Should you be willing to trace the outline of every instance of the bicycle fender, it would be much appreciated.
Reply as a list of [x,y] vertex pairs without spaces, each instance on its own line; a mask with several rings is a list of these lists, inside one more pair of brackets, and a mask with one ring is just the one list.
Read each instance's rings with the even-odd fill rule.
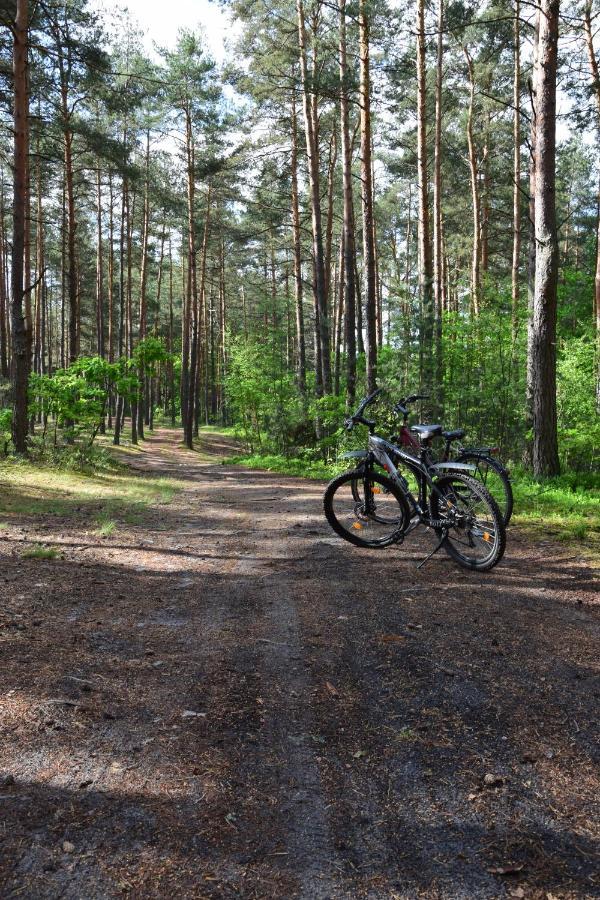
[[476,472],[476,466],[471,464],[451,461],[433,464],[430,468],[438,472]]

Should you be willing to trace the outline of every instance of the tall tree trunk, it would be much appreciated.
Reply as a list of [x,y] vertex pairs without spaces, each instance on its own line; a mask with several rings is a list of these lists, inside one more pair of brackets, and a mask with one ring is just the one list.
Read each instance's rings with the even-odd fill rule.
[[28,421],[27,396],[29,369],[26,328],[23,311],[24,292],[30,285],[24,285],[25,211],[27,207],[28,159],[28,124],[29,106],[27,70],[29,10],[27,0],[17,0],[16,13],[13,29],[14,126],[13,197],[13,230],[11,267],[12,303],[11,308],[13,376],[13,412],[12,435],[16,452],[22,454],[27,450]]
[[428,182],[427,137],[426,55],[425,50],[424,0],[418,0],[417,17],[417,153],[419,205],[418,226],[420,303],[421,309],[420,336],[420,345],[422,364],[422,387],[430,396],[434,391],[433,343],[434,331],[434,310],[432,252],[430,236]]
[[306,391],[306,357],[303,303],[302,262],[298,183],[298,159],[296,102],[295,91],[293,91],[291,102],[291,210],[294,268],[295,301],[296,335],[296,367],[298,388],[303,397]]
[[108,359],[111,364],[114,360],[114,210],[113,179],[112,172],[109,172],[109,223],[108,246],[108,281],[107,285],[108,293]]
[[175,386],[173,353],[174,351],[174,318],[173,299],[174,295],[173,286],[173,268],[172,245],[171,236],[169,236],[169,312],[168,341],[167,348],[170,355],[168,365],[171,424],[175,428],[176,418]]
[[433,409],[436,417],[441,418],[443,410],[443,387],[442,330],[444,302],[442,211],[442,172],[441,168],[442,156],[441,140],[442,133],[443,41],[444,15],[444,0],[438,0],[438,24],[436,66],[434,164],[433,195],[433,203],[434,207],[433,226],[434,237],[433,242],[434,320],[435,359],[434,364],[435,388]]
[[520,104],[520,0],[515,0],[514,41],[513,45],[514,63],[513,86],[513,230],[513,239],[511,281],[513,347],[515,346],[518,329],[520,299],[519,266],[521,243],[520,198],[521,161],[520,159],[521,143]]
[[556,406],[556,319],[557,309],[558,247],[555,202],[556,89],[559,0],[541,0],[539,47],[540,58],[536,95],[536,143],[535,216],[536,257],[532,336],[533,456],[534,476],[551,476],[559,473]]
[[71,114],[68,104],[68,84],[70,61],[65,67],[62,54],[59,59],[61,68],[61,105],[64,151],[64,162],[66,193],[67,229],[67,257],[69,320],[69,334],[68,354],[69,362],[74,362],[78,357],[80,316],[78,305],[78,292],[76,250],[76,220],[73,171],[73,134],[71,122]]
[[102,205],[101,172],[99,162],[98,163],[96,173],[97,207],[97,249],[96,272],[96,317],[97,339],[97,352],[100,357],[104,357],[105,353],[104,342],[104,275],[103,252],[102,229]]
[[366,317],[367,389],[369,393],[376,389],[377,371],[377,313],[373,205],[371,121],[370,101],[369,25],[366,8],[366,0],[359,0],[359,20],[360,92],[361,173],[362,193],[363,242],[364,275],[363,279]]
[[314,285],[316,312],[316,325],[322,372],[322,392],[331,393],[331,375],[329,321],[327,303],[321,208],[318,139],[316,131],[316,98],[314,86],[310,84],[307,59],[306,32],[303,0],[296,0],[299,41],[299,54],[303,99],[309,183],[311,202],[312,220]]
[[[533,371],[532,367],[533,321],[536,257],[535,220],[536,165],[537,87],[539,60],[540,8],[536,10],[533,38],[532,57],[532,72],[529,84],[531,103],[531,115],[528,180],[529,184],[528,223],[529,227],[527,269],[528,314],[527,335],[525,430],[527,435],[531,434],[533,429]],[[527,437],[525,449],[524,460],[527,465],[532,466],[532,441]]]
[[[147,290],[149,259],[150,202],[149,168],[150,156],[150,131],[147,127],[146,134],[145,171],[142,234],[140,281],[139,320],[138,340],[142,341],[148,336],[148,307]],[[139,393],[137,403],[138,437],[144,440],[144,427],[146,419],[146,375],[144,366],[141,362],[138,372],[139,384]]]
[[[596,407],[600,413],[600,190],[599,188],[598,201],[598,208],[595,275],[595,303],[596,349]],[[593,81],[598,110],[598,118],[597,122],[598,136],[600,141],[600,74],[598,60],[594,47],[592,25],[592,5],[591,0],[587,0],[584,15],[584,26],[590,69]]]
[[340,236],[340,244],[337,282],[335,286],[335,306],[334,329],[334,392],[336,396],[340,393],[341,340],[341,328],[343,316],[344,284],[344,230],[342,229]]
[[5,208],[4,185],[4,174],[2,170],[0,185],[0,375],[4,378],[9,378],[9,357],[8,352],[9,334],[7,309],[8,297],[7,287],[5,226],[4,221]]
[[477,317],[480,311],[480,286],[481,278],[480,273],[481,251],[481,207],[478,182],[479,178],[477,155],[475,144],[473,128],[475,96],[475,77],[473,61],[466,47],[462,47],[467,64],[469,87],[469,103],[467,119],[467,138],[472,200],[473,222],[473,239],[471,277],[471,306],[473,314]]
[[186,328],[188,332],[189,354],[189,370],[181,374],[185,381],[185,395],[184,438],[187,448],[193,449],[198,347],[198,324],[199,326],[195,234],[195,154],[190,110],[186,110],[186,140],[188,211],[188,267]]
[[352,173],[352,148],[350,134],[346,32],[346,0],[339,0],[339,59],[340,81],[340,104],[343,188],[343,245],[344,251],[343,270],[343,279],[340,275],[340,286],[343,281],[343,291],[340,296],[340,303],[343,297],[344,319],[344,339],[346,351],[346,387],[348,408],[353,406],[356,393],[356,311],[355,307],[356,287],[355,275],[356,257],[354,230],[353,194]]

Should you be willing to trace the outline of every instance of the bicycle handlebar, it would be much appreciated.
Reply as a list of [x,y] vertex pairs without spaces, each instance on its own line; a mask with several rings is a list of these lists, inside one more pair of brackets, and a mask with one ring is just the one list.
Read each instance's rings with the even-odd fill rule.
[[379,395],[382,392],[383,388],[378,388],[373,392],[362,400],[358,408],[354,414],[345,420],[344,425],[345,423],[346,430],[351,431],[356,424],[361,424],[370,428],[375,426],[375,422],[364,418],[362,414],[364,411]]

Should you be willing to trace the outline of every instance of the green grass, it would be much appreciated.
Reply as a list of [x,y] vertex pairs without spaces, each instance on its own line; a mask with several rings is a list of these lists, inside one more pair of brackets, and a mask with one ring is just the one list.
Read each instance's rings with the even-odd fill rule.
[[116,465],[113,469],[88,475],[75,471],[47,467],[21,460],[9,459],[0,462],[0,517],[7,527],[25,517],[66,518],[77,518],[83,528],[98,529],[97,533],[110,534],[121,523],[140,524],[151,507],[168,504],[181,486],[175,480],[137,474],[124,466]]
[[20,555],[24,558],[29,559],[43,559],[47,560],[54,559],[58,556],[58,550],[50,547],[44,547],[40,545],[35,545],[25,551]]
[[224,460],[224,464],[232,464],[241,465],[245,467],[261,469],[286,475],[320,479],[330,479],[339,471],[344,471],[346,464],[338,465],[317,461],[307,461],[301,458],[272,454],[249,453],[230,457]]
[[514,523],[523,526],[538,536],[578,543],[585,549],[594,554],[600,553],[600,477],[592,474],[569,473],[552,479],[537,481],[521,471],[513,474],[513,488],[515,499]]
[[114,519],[109,517],[104,513],[98,516],[96,521],[98,526],[95,530],[95,534],[101,537],[110,537],[117,529],[117,523]]

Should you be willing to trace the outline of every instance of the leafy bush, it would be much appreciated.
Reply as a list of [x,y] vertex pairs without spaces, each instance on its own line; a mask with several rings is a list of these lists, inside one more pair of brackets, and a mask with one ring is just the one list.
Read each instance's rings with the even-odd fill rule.
[[8,453],[11,440],[12,416],[12,409],[0,409],[0,451],[6,456]]

